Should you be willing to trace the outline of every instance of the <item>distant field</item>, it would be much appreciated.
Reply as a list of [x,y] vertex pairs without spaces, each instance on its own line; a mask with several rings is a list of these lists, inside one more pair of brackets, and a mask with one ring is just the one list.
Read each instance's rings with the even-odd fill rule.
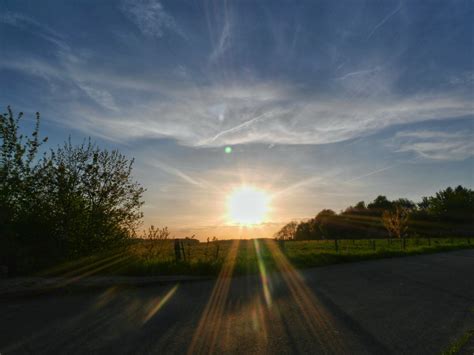
[[218,275],[226,261],[232,259],[232,275],[257,273],[262,271],[271,272],[278,270],[275,258],[283,255],[294,267],[301,268],[355,261],[429,253],[474,247],[474,238],[436,238],[426,239],[406,239],[405,250],[400,240],[375,239],[337,240],[337,249],[335,240],[309,241],[286,241],[283,247],[273,240],[231,240],[202,243],[184,241],[182,250],[184,253],[182,261],[175,261],[174,241],[138,241],[120,250],[78,260],[41,273],[40,275],[59,275],[73,277],[83,277],[95,275],[115,275],[146,276],[179,274],[202,275]]

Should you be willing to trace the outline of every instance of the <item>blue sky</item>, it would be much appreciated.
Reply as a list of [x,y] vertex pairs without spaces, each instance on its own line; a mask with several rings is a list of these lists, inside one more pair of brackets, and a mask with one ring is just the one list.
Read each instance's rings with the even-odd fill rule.
[[[170,1],[145,0],[105,1],[0,1],[0,74],[2,79],[0,105],[29,113],[42,112],[44,133],[57,145],[71,134],[76,142],[88,135],[106,148],[117,148],[136,159],[135,177],[147,187],[144,222],[170,226],[177,234],[228,235],[234,232],[222,219],[226,194],[235,186],[245,182],[273,193],[272,213],[263,227],[245,231],[246,235],[267,235],[285,221],[313,216],[322,208],[341,209],[360,200],[371,200],[379,194],[416,199],[451,185],[473,186],[473,163],[474,5],[472,1]],[[224,154],[224,146],[233,146],[233,154]]]

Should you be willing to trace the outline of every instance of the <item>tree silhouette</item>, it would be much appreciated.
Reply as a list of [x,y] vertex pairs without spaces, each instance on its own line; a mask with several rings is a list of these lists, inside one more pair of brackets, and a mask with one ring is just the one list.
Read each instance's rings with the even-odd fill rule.
[[40,117],[38,113],[32,135],[24,136],[20,131],[21,112],[16,118],[9,106],[7,112],[0,117],[0,263],[10,266],[10,272],[28,270],[76,256],[89,254],[98,250],[110,248],[113,244],[133,236],[142,216],[141,209],[144,189],[131,178],[133,160],[129,160],[118,152],[100,149],[89,141],[77,146],[72,145],[70,140],[60,147],[40,155],[40,147],[48,138],[40,139],[39,134]]
[[297,230],[298,225],[297,222],[293,221],[288,223],[284,226],[275,234],[275,238],[279,240],[290,240],[295,239],[295,237]]

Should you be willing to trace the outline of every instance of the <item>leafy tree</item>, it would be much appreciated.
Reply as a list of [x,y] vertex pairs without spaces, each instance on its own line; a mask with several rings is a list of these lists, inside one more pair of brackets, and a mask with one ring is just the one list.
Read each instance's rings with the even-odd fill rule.
[[381,195],[379,195],[373,202],[369,203],[367,207],[368,209],[378,213],[381,214],[386,210],[389,210],[393,208],[393,203],[386,198],[388,197]]
[[316,239],[312,237],[314,234],[312,233],[313,229],[311,225],[311,221],[307,221],[305,222],[300,222],[297,227],[295,234],[295,240],[303,240]]
[[24,270],[30,270],[65,258],[86,254],[109,247],[114,243],[133,236],[142,216],[140,209],[144,190],[131,176],[133,162],[116,151],[101,150],[89,141],[74,147],[70,141],[54,150],[40,154],[39,149],[48,138],[39,139],[39,127],[40,117],[37,113],[34,129],[30,136],[25,136],[20,133],[21,112],[16,118],[8,106],[8,112],[0,117],[0,264],[7,264],[13,273],[17,267]]
[[115,150],[111,152],[100,149],[89,141],[75,147],[70,141],[50,153],[51,171],[49,193],[55,206],[55,220],[62,222],[58,227],[59,236],[73,242],[74,248],[69,250],[73,254],[84,254],[90,249],[98,249],[106,247],[112,242],[131,237],[142,217],[140,209],[143,204],[142,197],[144,190],[140,185],[131,179],[133,160],[129,161],[126,157]]
[[405,238],[408,225],[408,218],[409,216],[408,209],[400,205],[397,205],[394,210],[389,211],[389,210],[383,212],[382,219],[384,225],[388,231],[389,235],[394,236],[400,239]]
[[472,236],[474,229],[474,191],[470,189],[459,186],[454,189],[449,187],[430,197],[423,197],[422,201],[417,203],[405,198],[400,198],[391,202],[386,196],[380,195],[366,207],[363,201],[358,202],[355,206],[351,206],[338,214],[331,210],[322,210],[316,217],[299,223],[296,227],[294,238],[298,240],[319,239],[352,238],[364,237],[375,238],[385,238],[389,235],[404,239],[410,233],[426,236],[444,236],[449,235]]
[[330,239],[330,237],[335,237],[335,225],[337,225],[337,221],[335,221],[337,218],[337,214],[332,210],[328,209],[324,209],[315,217],[314,222],[319,232],[320,238],[317,239]]
[[39,147],[48,140],[47,138],[39,139],[39,129],[40,117],[38,112],[36,116],[35,125],[31,135],[25,136],[19,133],[19,126],[24,116],[21,112],[15,117],[9,106],[6,114],[0,114],[0,141],[1,145],[0,158],[0,262],[12,266],[18,258],[22,257],[21,245],[24,241],[25,235],[21,235],[20,231],[25,229],[24,220],[35,220],[31,218],[34,211],[38,212],[37,216],[41,215],[42,209],[36,209],[39,194],[43,187],[46,164],[44,159],[38,158]]
[[470,189],[459,186],[454,189],[450,187],[440,191],[433,197],[424,198],[420,207],[426,210],[427,213],[450,222],[469,222],[474,220],[474,191]]
[[293,221],[291,222],[290,222],[284,226],[275,234],[275,238],[281,240],[290,240],[295,239],[295,235],[296,235],[298,225],[297,222]]
[[400,198],[398,199],[393,201],[392,204],[392,208],[398,206],[402,207],[408,210],[409,211],[416,209],[417,205],[417,204],[410,200],[405,198]]

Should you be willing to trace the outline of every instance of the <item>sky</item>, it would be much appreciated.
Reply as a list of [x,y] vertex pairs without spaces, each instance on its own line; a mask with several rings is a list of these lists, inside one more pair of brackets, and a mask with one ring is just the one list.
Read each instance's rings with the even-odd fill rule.
[[[49,136],[51,145],[61,144],[70,135],[76,143],[89,136],[103,148],[119,150],[135,160],[134,177],[146,187],[143,225],[168,226],[177,237],[195,234],[200,240],[214,235],[220,238],[271,236],[284,222],[312,217],[325,207],[338,211],[361,200],[372,201],[379,193],[391,198],[405,197],[416,200],[452,185],[473,187],[474,157],[474,3],[470,1],[217,1],[203,0],[44,1],[0,0],[0,107],[24,112],[32,123],[34,111],[42,112],[42,134]],[[228,194],[243,185],[253,186],[271,195],[270,209],[262,224],[244,229],[225,219]]]

